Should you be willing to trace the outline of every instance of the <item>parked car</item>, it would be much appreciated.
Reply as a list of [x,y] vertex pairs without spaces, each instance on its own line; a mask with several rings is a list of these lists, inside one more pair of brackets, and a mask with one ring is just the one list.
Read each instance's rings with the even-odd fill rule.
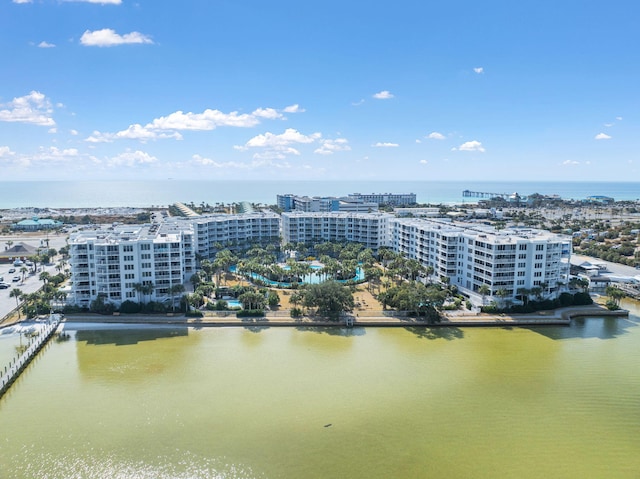
[[15,276],[12,278],[12,282],[19,282],[21,278],[19,277],[21,276]]
[[11,273],[15,273],[16,271],[16,269],[14,268],[10,268],[8,272]]
[[2,282],[0,282],[0,289],[6,289],[10,287],[10,284]]

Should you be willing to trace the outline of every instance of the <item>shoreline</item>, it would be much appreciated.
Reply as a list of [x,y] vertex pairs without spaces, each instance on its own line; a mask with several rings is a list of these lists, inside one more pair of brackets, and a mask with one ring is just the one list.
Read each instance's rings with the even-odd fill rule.
[[343,317],[340,321],[316,319],[308,316],[297,318],[275,317],[266,316],[257,318],[215,317],[191,318],[183,315],[171,316],[152,315],[106,316],[95,314],[76,314],[64,317],[64,322],[75,323],[134,324],[144,324],[201,327],[291,327],[316,328],[336,327],[340,328],[351,327],[417,327],[430,328],[453,327],[519,327],[542,326],[569,326],[573,319],[581,317],[628,317],[628,311],[623,309],[614,311],[598,306],[578,306],[549,311],[543,311],[533,314],[511,315],[469,315],[465,316],[447,315],[438,323],[431,323],[411,318],[397,317],[371,317],[361,320],[353,318],[352,326],[347,326]]

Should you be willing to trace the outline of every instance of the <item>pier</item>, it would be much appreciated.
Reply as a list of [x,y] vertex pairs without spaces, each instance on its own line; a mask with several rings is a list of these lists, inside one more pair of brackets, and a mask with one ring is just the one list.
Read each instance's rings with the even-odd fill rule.
[[38,336],[27,345],[27,349],[11,361],[9,365],[0,370],[0,398],[7,392],[10,387],[17,379],[21,373],[30,363],[53,335],[62,320],[62,315],[56,314],[49,315],[49,322],[42,328]]
[[511,198],[515,197],[520,198],[516,193],[500,193],[482,192],[467,190],[463,190],[462,194],[463,198],[479,198],[488,199],[497,198],[501,198],[508,201]]

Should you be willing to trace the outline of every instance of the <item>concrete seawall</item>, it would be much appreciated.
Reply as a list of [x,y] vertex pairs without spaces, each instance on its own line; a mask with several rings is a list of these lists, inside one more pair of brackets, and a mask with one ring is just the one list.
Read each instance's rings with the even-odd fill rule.
[[[358,318],[357,316],[350,316],[353,327],[487,327],[534,326],[569,326],[573,318],[594,316],[599,317],[609,316],[622,317],[629,316],[626,310],[611,311],[598,305],[566,308],[523,315],[445,314],[440,323],[433,323],[409,317],[395,317],[389,316]],[[93,314],[74,314],[66,317],[67,322],[89,322],[123,324],[145,324],[205,327],[254,327],[258,326],[273,327],[345,327],[345,318],[335,321],[314,317],[305,316],[300,318],[292,318],[280,316],[274,317],[238,318],[234,316],[193,318],[180,315],[165,316],[161,315],[128,315],[108,316]]]

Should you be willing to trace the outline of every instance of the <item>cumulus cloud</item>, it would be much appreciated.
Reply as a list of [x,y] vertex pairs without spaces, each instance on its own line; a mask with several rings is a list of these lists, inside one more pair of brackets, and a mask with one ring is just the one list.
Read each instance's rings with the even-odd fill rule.
[[372,147],[381,148],[397,147],[400,145],[396,143],[386,142],[378,142],[374,144],[373,143]]
[[302,113],[306,111],[306,110],[302,108],[297,104],[293,104],[293,105],[288,106],[283,109],[283,112],[288,113]]
[[387,90],[382,90],[384,91],[381,91],[372,95],[374,99],[389,99],[394,98],[394,95]]
[[128,150],[114,157],[110,158],[108,162],[110,166],[127,166],[131,167],[139,165],[145,165],[157,162],[158,160],[156,157],[152,156],[145,152],[138,150],[134,151]]
[[611,136],[604,133],[598,133],[594,138],[594,139],[599,140],[608,140],[612,138]]
[[36,91],[32,91],[27,95],[15,98],[10,102],[0,106],[0,121],[27,123],[50,127],[55,126],[55,122],[51,116],[53,111],[50,100],[43,94]]
[[110,142],[120,139],[134,139],[142,141],[171,138],[179,140],[183,138],[179,131],[210,131],[222,126],[246,128],[256,126],[264,119],[272,120],[284,118],[281,112],[272,108],[259,108],[250,113],[241,114],[237,112],[225,113],[217,110],[208,109],[200,113],[177,111],[166,116],[155,119],[145,125],[137,124],[130,125],[127,129],[114,133],[103,133],[95,130],[85,141],[92,143]]
[[56,47],[56,45],[45,41],[41,41],[37,46],[40,48],[52,48]]
[[349,151],[352,149],[348,144],[348,140],[342,138],[333,140],[331,139],[320,140],[321,146],[314,151],[314,153],[325,155],[330,155],[338,151]]
[[422,164],[428,164],[428,160],[423,159],[422,161],[421,159],[419,163]]
[[446,138],[444,135],[438,132],[433,132],[426,136],[426,138],[430,139],[441,140],[445,140]]
[[126,44],[154,44],[150,37],[138,32],[133,32],[122,35],[116,33],[113,29],[105,28],[105,29],[93,31],[86,30],[80,39],[80,43],[85,46],[109,47]]
[[480,74],[484,73],[484,68],[482,67],[477,67],[473,68],[473,70],[476,74]]
[[13,156],[15,153],[7,146],[0,146],[0,158],[3,157]]
[[617,116],[616,119],[618,121],[622,121],[623,119],[623,117],[619,116]]
[[474,140],[472,140],[464,143],[458,147],[458,150],[463,151],[472,151],[485,152],[485,148],[483,147],[481,142]]
[[561,163],[564,165],[578,165],[579,163],[578,161],[572,160],[566,160]]
[[260,149],[261,151],[254,153],[254,159],[283,159],[288,155],[300,155],[299,151],[291,145],[312,143],[321,138],[321,133],[314,133],[310,135],[305,135],[294,129],[290,128],[279,134],[274,134],[270,132],[258,135],[250,139],[242,146],[234,146],[235,150],[246,151],[250,149]]

